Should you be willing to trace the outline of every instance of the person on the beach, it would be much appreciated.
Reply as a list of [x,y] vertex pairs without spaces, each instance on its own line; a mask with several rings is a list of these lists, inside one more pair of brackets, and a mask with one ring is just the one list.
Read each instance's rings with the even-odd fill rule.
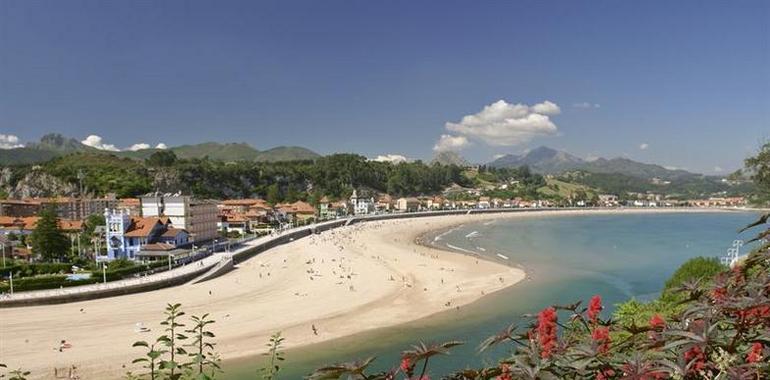
[[68,349],[72,347],[72,345],[65,340],[61,340],[59,347],[59,352],[63,352],[64,349]]
[[315,335],[317,336],[318,335],[318,331],[315,325],[313,323],[312,326],[312,330],[314,334]]

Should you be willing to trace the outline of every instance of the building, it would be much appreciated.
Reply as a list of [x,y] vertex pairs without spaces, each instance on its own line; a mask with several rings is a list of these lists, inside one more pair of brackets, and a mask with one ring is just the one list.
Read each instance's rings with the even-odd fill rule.
[[234,213],[232,214],[219,215],[220,220],[217,225],[218,229],[225,232],[229,233],[236,232],[242,235],[247,234],[251,232],[251,225],[250,221],[245,214],[240,214]]
[[481,197],[480,196],[478,203],[477,202],[477,207],[481,209],[486,209],[491,208],[490,198],[485,196]]
[[141,200],[138,198],[122,198],[118,200],[116,208],[125,210],[131,215],[137,216],[141,216]]
[[190,235],[186,230],[174,227],[169,217],[157,216],[141,217],[131,216],[126,210],[106,210],[104,214],[107,228],[105,236],[108,260],[121,259],[121,258],[135,260],[141,256],[140,252],[144,250],[156,251],[169,251],[179,247],[187,246],[190,242]]
[[[23,217],[0,216],[0,234],[6,235],[10,234],[23,235],[27,235],[31,233],[35,230],[40,217],[35,216]],[[59,228],[66,234],[71,235],[75,235],[83,231],[84,223],[82,220],[78,220],[58,219]]]
[[615,207],[619,205],[619,200],[617,195],[611,194],[600,194],[599,196],[598,194],[599,201],[599,205],[605,207]]
[[276,205],[276,208],[281,214],[284,219],[290,222],[304,222],[316,217],[316,208],[306,202],[301,201],[297,201],[293,203],[281,204]]
[[373,213],[375,210],[375,203],[373,197],[367,197],[364,195],[359,196],[357,191],[354,189],[352,194],[350,198],[350,204],[353,210],[353,215],[364,215]]
[[375,206],[375,210],[381,212],[390,212],[394,207],[394,202],[391,196],[387,194],[382,194],[378,196]]
[[0,216],[4,216],[27,217],[36,216],[44,209],[48,207],[53,207],[56,211],[57,217],[64,219],[79,220],[84,219],[93,214],[101,214],[105,208],[114,208],[118,205],[118,201],[113,195],[101,198],[86,198],[64,197],[38,198],[12,199],[0,200]]
[[397,200],[396,205],[396,209],[401,212],[411,212],[418,211],[420,207],[420,203],[419,199],[412,197],[402,197]]
[[704,199],[688,200],[687,205],[694,207],[741,207],[746,205],[747,203],[744,197],[730,197],[726,198],[720,197],[712,197],[708,199]]
[[173,226],[186,230],[189,233],[191,242],[206,242],[218,238],[218,231],[217,226],[218,220],[218,211],[217,204],[212,201],[194,199],[189,196],[173,195],[175,196],[163,196],[141,197],[142,217],[167,217]]
[[220,212],[227,213],[235,213],[244,214],[253,209],[258,209],[267,210],[271,209],[270,205],[264,200],[254,198],[256,199],[230,199],[222,201],[217,207],[219,208]]
[[428,209],[435,210],[447,208],[449,208],[444,198],[439,196],[435,196],[426,200],[425,204]]
[[42,202],[30,199],[7,199],[3,200],[0,200],[0,216],[11,217],[28,217],[37,215],[41,209],[41,203]]

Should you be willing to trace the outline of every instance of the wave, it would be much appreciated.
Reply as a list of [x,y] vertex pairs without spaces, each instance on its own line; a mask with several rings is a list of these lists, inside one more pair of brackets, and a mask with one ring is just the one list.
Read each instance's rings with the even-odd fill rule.
[[467,253],[475,255],[478,255],[478,253],[452,245],[452,244],[447,243],[446,246],[449,248]]

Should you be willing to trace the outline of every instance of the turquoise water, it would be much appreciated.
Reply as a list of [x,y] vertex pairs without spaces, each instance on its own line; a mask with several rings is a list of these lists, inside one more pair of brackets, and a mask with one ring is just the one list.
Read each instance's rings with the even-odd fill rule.
[[[479,342],[519,319],[522,314],[535,312],[550,304],[568,304],[600,293],[609,313],[615,304],[631,298],[648,299],[656,296],[665,281],[681,263],[695,256],[717,257],[723,255],[737,237],[745,239],[748,235],[738,236],[736,230],[757,218],[755,213],[735,212],[734,213],[593,215],[589,216],[550,216],[469,224],[453,229],[434,242],[435,233],[425,238],[438,246],[449,244],[487,256],[493,260],[524,267],[531,278],[510,288],[486,297],[472,305],[401,326],[387,328],[337,340],[288,351],[282,379],[299,379],[319,366],[371,356],[378,356],[372,368],[385,369],[398,364],[398,353],[418,341],[436,342],[461,339],[467,344],[453,350],[454,354],[431,362],[435,375],[495,360],[502,352],[492,352],[481,355],[474,351]],[[255,379],[256,368],[262,365],[263,358],[225,362],[226,380]],[[501,259],[497,254],[507,256],[509,260]]]

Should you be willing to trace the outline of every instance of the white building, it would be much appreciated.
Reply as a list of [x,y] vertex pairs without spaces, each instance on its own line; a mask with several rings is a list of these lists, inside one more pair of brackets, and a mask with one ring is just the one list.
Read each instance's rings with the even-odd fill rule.
[[350,202],[353,209],[354,215],[364,215],[372,213],[375,211],[375,203],[373,197],[359,197],[355,188],[350,198]]
[[197,200],[187,196],[182,196],[177,195],[173,196],[141,197],[142,213],[143,217],[156,216],[164,216],[168,217],[172,225],[185,229],[190,235],[191,241],[196,242],[204,242],[212,240],[218,237],[217,223],[219,222],[217,205],[214,201]]
[[411,212],[418,211],[420,207],[420,203],[419,199],[412,197],[402,197],[397,200],[396,205],[397,210],[404,212]]
[[133,217],[125,210],[113,210],[105,209],[104,215],[107,227],[105,235],[108,260],[119,259],[137,259],[141,251],[147,249],[158,251],[168,251],[182,246],[186,246],[189,242],[189,233],[183,229],[173,227],[169,218],[156,216],[146,217]]

